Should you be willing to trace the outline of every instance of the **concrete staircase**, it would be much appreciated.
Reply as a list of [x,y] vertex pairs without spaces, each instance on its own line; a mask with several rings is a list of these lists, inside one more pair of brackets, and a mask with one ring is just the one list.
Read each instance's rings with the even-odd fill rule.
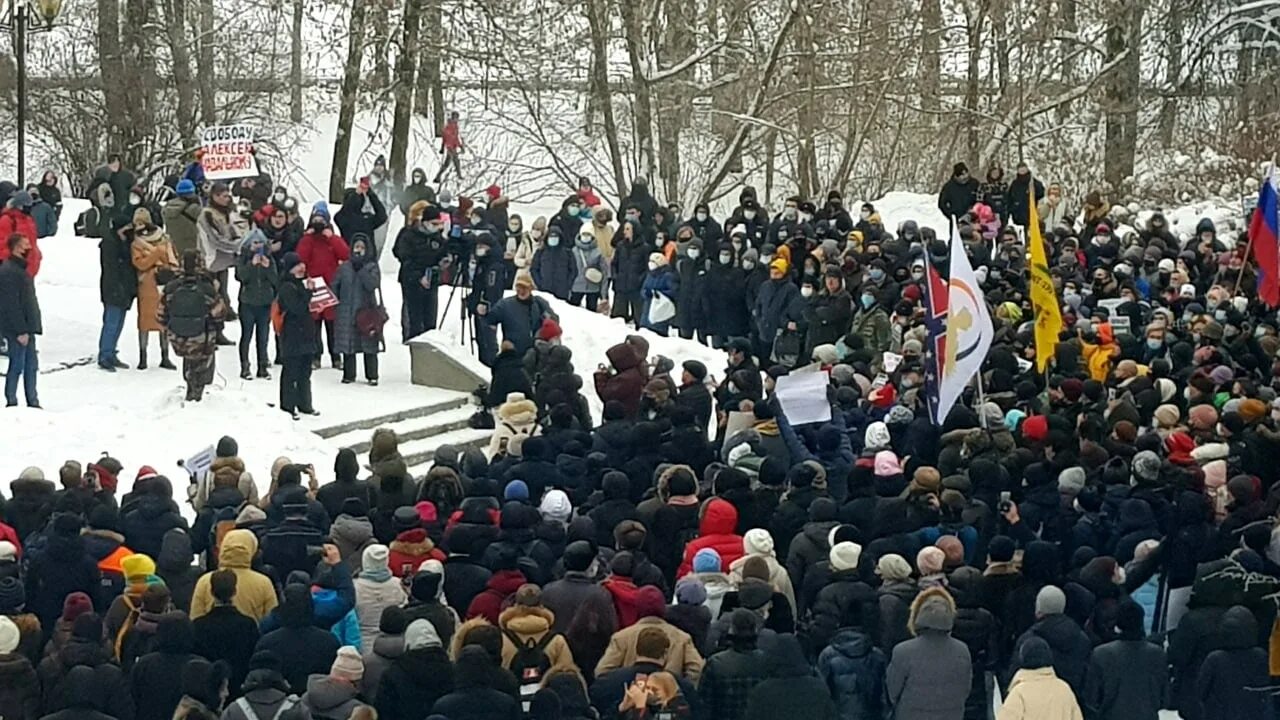
[[468,427],[468,420],[475,410],[467,393],[449,393],[448,398],[425,406],[389,413],[318,429],[315,433],[341,447],[350,448],[360,457],[362,465],[366,462],[374,430],[384,427],[394,430],[399,438],[399,449],[413,477],[421,478],[430,469],[436,449],[442,445],[453,445],[463,449],[470,447],[484,447],[488,442],[493,430],[478,430]]

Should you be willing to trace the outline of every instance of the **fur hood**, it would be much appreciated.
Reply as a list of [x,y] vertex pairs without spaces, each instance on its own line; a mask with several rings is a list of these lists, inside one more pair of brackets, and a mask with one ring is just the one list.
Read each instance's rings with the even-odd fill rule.
[[1191,456],[1198,464],[1204,464],[1214,460],[1227,458],[1229,454],[1229,446],[1225,443],[1210,443],[1196,447],[1191,452]]
[[922,590],[910,606],[909,629],[913,636],[919,635],[922,630],[934,630],[950,633],[954,625],[956,614],[956,607],[954,599],[944,588],[932,587]]
[[452,661],[456,662],[463,648],[470,633],[477,628],[492,625],[483,617],[476,617],[466,621],[459,626],[450,643],[449,654]]
[[374,431],[369,452],[369,465],[375,465],[383,461],[400,457],[398,446],[398,437],[394,430],[387,428],[379,428]]
[[532,425],[537,420],[537,406],[533,401],[526,398],[520,393],[512,393],[504,403],[498,408],[498,416],[500,420],[512,425]]
[[245,472],[246,466],[238,456],[216,458],[211,462],[210,471],[213,478],[215,487],[238,487],[240,476]]
[[551,629],[556,617],[552,611],[544,607],[528,607],[514,606],[502,611],[499,617],[499,627],[505,630],[509,630],[523,638],[540,637]]

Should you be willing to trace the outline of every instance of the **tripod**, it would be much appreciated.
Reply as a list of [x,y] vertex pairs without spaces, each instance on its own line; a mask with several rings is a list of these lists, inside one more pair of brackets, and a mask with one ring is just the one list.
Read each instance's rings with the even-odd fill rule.
[[450,292],[440,317],[447,317],[450,305],[460,287],[464,290],[463,296],[459,301],[459,317],[461,326],[460,345],[467,346],[473,355],[477,352],[476,341],[471,324],[473,315],[467,301],[467,296],[473,288],[468,268],[462,265],[457,256],[453,254],[450,267],[458,268],[452,280]]

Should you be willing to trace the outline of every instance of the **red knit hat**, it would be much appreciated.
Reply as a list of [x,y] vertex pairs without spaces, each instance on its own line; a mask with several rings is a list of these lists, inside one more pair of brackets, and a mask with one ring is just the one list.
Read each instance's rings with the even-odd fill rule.
[[73,592],[64,599],[62,614],[62,619],[71,622],[82,615],[93,611],[93,603],[89,596],[83,592]]
[[145,466],[140,467],[135,479],[135,483],[154,478],[159,476],[159,474],[153,467],[144,465]]
[[1041,415],[1027,417],[1023,422],[1021,426],[1021,431],[1024,438],[1030,441],[1042,442],[1046,439],[1048,432],[1047,416]]
[[501,196],[501,189],[498,185],[494,184],[487,187],[484,192],[490,199],[490,201],[495,200]]
[[1165,445],[1170,462],[1179,465],[1195,465],[1195,460],[1191,457],[1191,452],[1195,447],[1195,441],[1189,434],[1182,432],[1176,432],[1169,435],[1165,440]]
[[559,326],[558,322],[551,318],[545,318],[538,330],[536,336],[538,340],[549,341],[560,337],[562,333],[561,327]]

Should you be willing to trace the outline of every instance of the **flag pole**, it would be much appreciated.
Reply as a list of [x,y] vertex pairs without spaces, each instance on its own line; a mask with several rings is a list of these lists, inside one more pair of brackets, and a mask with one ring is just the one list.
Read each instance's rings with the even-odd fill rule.
[[[1245,254],[1240,271],[1238,273],[1232,295],[1237,295],[1243,278],[1244,266],[1249,260],[1252,254],[1252,248],[1254,240],[1254,233],[1247,231],[1247,242],[1245,250]],[[1267,174],[1262,181],[1269,184],[1273,181],[1276,164],[1276,156],[1273,155]],[[1256,205],[1253,212],[1261,212],[1260,205]],[[1246,222],[1245,226],[1247,229],[1251,225],[1246,217]]]
[[985,415],[980,411],[985,402],[985,394],[981,368],[975,375],[977,390],[977,407],[981,428],[985,430],[989,429]]

